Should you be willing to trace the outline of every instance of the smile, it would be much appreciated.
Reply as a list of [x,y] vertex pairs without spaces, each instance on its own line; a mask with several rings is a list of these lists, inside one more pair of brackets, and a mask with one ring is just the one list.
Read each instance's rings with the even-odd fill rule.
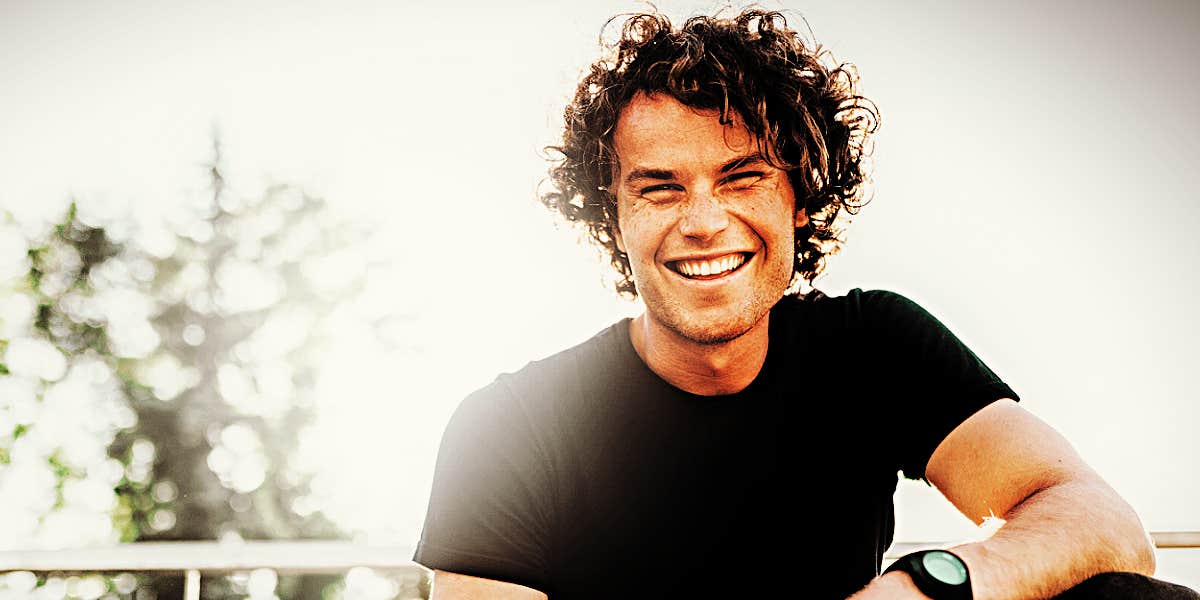
[[668,268],[688,279],[703,280],[717,279],[728,275],[736,271],[744,265],[752,253],[734,253],[726,255],[703,259],[689,259],[665,262]]

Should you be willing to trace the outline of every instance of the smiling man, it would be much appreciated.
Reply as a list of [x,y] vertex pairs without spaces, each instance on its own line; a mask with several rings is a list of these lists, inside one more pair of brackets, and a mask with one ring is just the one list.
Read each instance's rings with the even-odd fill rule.
[[[620,161],[615,182],[618,223],[613,235],[617,249],[628,257],[630,269],[647,311],[629,327],[632,345],[650,368],[676,387],[703,395],[732,394],[746,387],[761,368],[768,346],[768,311],[777,303],[792,280],[796,229],[807,225],[804,209],[798,209],[788,173],[760,157],[757,142],[737,117],[725,124],[712,111],[698,111],[665,94],[635,94],[620,114],[613,137],[613,148]],[[698,348],[706,360],[695,360]]]
[[[778,14],[748,11],[729,19],[695,17],[676,29],[660,14],[629,17],[611,54],[593,65],[566,112],[566,130],[545,204],[587,230],[618,271],[618,291],[642,298],[644,314],[612,325],[586,342],[508,375],[463,400],[445,432],[424,531],[415,559],[435,571],[433,598],[685,598],[732,597],[997,599],[1062,597],[1082,598],[1170,598],[1187,592],[1151,579],[1153,551],[1135,513],[1090,469],[1059,434],[1017,405],[1017,395],[936,319],[906,298],[890,292],[856,290],[839,298],[808,289],[840,242],[840,217],[860,207],[867,176],[864,159],[876,121],[873,105],[855,92],[853,76],[801,41]],[[881,559],[893,536],[893,499],[898,473],[932,483],[970,519],[1002,515],[1008,524],[986,541],[907,556],[881,576]]]

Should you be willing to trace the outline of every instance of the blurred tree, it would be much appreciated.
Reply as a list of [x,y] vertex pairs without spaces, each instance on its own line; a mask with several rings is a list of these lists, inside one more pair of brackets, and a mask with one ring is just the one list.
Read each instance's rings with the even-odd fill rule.
[[[24,489],[23,495],[0,501],[0,537],[11,547],[74,545],[120,540],[311,539],[341,536],[310,498],[309,476],[291,461],[299,430],[312,418],[321,344],[329,317],[346,307],[365,282],[362,246],[368,231],[332,219],[323,200],[284,184],[247,199],[233,192],[222,174],[220,144],[215,142],[207,192],[184,213],[158,228],[112,236],[109,232],[129,228],[120,215],[94,214],[73,203],[59,225],[31,236],[11,223],[0,229],[0,491]],[[275,592],[282,599],[326,596],[337,577],[281,577]],[[246,594],[247,577],[205,578],[205,598]],[[161,598],[180,597],[182,581],[177,577],[145,578],[142,585]],[[21,518],[2,516],[8,505],[19,506]],[[92,432],[82,438],[71,427]]]

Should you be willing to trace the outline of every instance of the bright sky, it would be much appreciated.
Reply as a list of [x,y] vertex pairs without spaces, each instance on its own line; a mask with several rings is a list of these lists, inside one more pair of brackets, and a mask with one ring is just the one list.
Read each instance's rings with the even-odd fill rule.
[[[396,354],[371,345],[369,332],[347,328],[328,355],[320,420],[302,437],[339,521],[383,541],[412,543],[419,531],[436,444],[446,418],[462,396],[503,372],[575,343],[636,309],[607,291],[595,256],[535,203],[533,190],[546,171],[538,149],[556,139],[559,114],[581,69],[594,57],[599,26],[612,14],[645,8],[630,2],[591,2],[566,10],[561,2],[465,2],[435,13],[429,4],[374,2],[327,3],[268,1],[182,5],[138,0],[88,3],[55,1],[0,3],[0,205],[28,223],[57,214],[70,196],[152,218],[201,189],[211,130],[222,132],[234,192],[251,197],[273,182],[296,182],[381,231],[375,247],[392,265],[372,279],[376,301],[409,318],[402,336],[412,347]],[[1141,513],[1149,529],[1200,529],[1200,407],[1194,385],[1200,327],[1193,305],[1200,289],[1199,190],[1200,89],[1193,61],[1200,53],[1200,7],[1187,3],[993,3],[824,2],[779,2],[840,58],[857,63],[865,91],[881,108],[883,121],[876,147],[876,196],[851,230],[850,245],[818,287],[837,294],[853,287],[892,289],[913,297],[950,326],[1023,396],[1025,406],[1057,427]],[[909,485],[901,491],[899,539],[936,539],[963,534],[963,522],[928,491]],[[674,18],[709,9],[713,4],[672,1],[657,4]]]

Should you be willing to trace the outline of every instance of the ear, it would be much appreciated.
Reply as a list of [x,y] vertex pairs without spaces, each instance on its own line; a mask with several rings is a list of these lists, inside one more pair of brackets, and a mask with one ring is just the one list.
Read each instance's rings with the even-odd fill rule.
[[809,219],[805,209],[800,207],[795,213],[794,228],[801,228],[807,226],[809,222]]

